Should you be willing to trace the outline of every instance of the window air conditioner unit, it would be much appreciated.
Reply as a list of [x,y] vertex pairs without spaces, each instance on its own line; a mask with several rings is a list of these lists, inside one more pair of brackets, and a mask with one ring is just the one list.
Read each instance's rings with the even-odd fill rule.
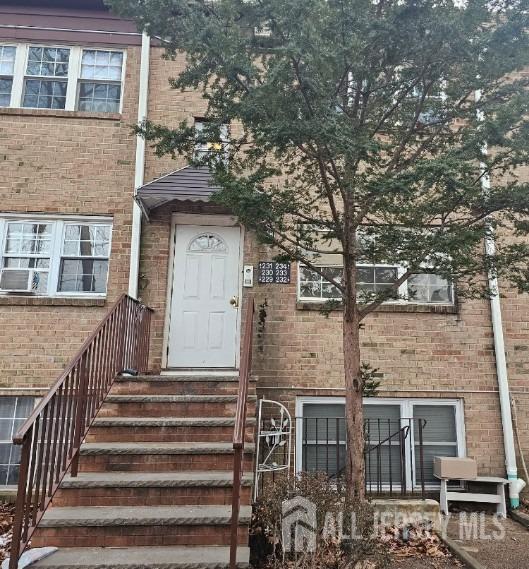
[[38,277],[33,269],[3,269],[0,273],[0,291],[13,292],[36,292]]

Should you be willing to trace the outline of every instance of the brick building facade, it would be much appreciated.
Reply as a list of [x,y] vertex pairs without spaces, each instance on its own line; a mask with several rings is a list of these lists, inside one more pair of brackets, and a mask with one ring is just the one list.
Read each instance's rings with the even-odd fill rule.
[[[30,293],[0,292],[0,395],[5,402],[5,433],[0,431],[0,445],[10,457],[0,461],[0,484],[14,482],[8,432],[24,414],[22,397],[39,397],[52,382],[115,299],[129,288],[137,141],[130,127],[137,121],[140,84],[141,37],[132,24],[113,17],[97,2],[81,2],[82,10],[69,9],[66,2],[29,2],[23,7],[0,3],[0,46],[17,49],[0,52],[0,79],[7,79],[11,89],[0,110],[1,267],[7,268],[6,259],[13,259],[14,267],[37,268],[38,290]],[[442,302],[386,304],[366,319],[362,334],[362,359],[380,370],[381,386],[370,416],[393,420],[427,415],[439,423],[427,450],[476,457],[481,474],[505,475],[504,452],[490,306],[488,300],[459,301],[455,298]],[[297,416],[320,404],[323,413],[335,412],[343,399],[340,311],[321,314],[321,302],[300,297],[299,267],[292,263],[290,284],[258,284],[255,271],[253,287],[241,287],[242,267],[270,260],[273,254],[241,229],[242,251],[238,258],[237,296],[267,305],[255,347],[254,372],[258,379],[258,394],[283,402]],[[173,266],[179,226],[198,227],[196,235],[227,233],[214,228],[239,227],[226,213],[200,200],[174,199],[152,209],[142,225],[138,295],[154,309],[150,366],[155,373],[167,368],[172,339],[170,310],[180,267]],[[529,389],[527,385],[529,333],[529,298],[508,291],[501,304],[512,395],[518,406],[518,425],[524,445],[529,439]],[[147,117],[153,121],[169,124],[200,119],[206,108],[198,93],[172,91],[167,80],[183,70],[183,59],[164,60],[161,47],[150,46]],[[185,167],[186,163],[158,157],[146,149],[144,183]],[[48,95],[40,83],[36,104],[29,97],[34,81],[62,83],[57,95]],[[83,231],[88,232],[93,251],[83,251]],[[68,57],[72,77],[60,67],[62,58]],[[97,100],[95,84],[105,85],[106,92]],[[240,335],[239,317],[233,320],[236,334]],[[111,240],[106,231],[92,228],[111,227]],[[42,46],[56,50],[43,55]],[[23,250],[25,238],[32,250]]]

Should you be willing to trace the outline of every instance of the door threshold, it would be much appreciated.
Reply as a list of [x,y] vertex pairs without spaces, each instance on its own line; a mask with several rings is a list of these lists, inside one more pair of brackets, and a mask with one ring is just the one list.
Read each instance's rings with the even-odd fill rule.
[[232,377],[237,377],[239,373],[238,369],[229,368],[223,369],[225,368],[170,368],[160,371],[161,375],[182,376],[200,376],[209,375],[219,377],[225,376]]

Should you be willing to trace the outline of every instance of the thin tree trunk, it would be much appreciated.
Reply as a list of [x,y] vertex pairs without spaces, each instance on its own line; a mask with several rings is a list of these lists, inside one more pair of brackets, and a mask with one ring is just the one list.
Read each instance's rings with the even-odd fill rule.
[[[343,266],[344,303],[343,316],[343,349],[346,398],[345,415],[347,448],[346,453],[346,491],[349,501],[365,500],[364,445],[363,410],[359,326],[360,322],[357,301],[357,226],[351,221],[355,218],[354,191],[355,187],[354,168],[349,160],[346,160],[345,170],[348,190],[344,197]],[[349,91],[345,99],[349,100]]]
[[344,309],[343,326],[343,340],[344,368],[346,395],[346,404],[345,408],[347,442],[346,463],[346,473],[347,493],[350,500],[365,500],[364,448],[363,410],[362,399],[362,385],[360,367],[359,323],[357,310],[355,306],[350,307],[346,306],[351,303],[346,300]]
[[360,323],[356,292],[356,228],[346,227],[347,235],[347,242],[344,247],[348,254],[344,255],[344,283],[345,288],[343,318],[343,346],[346,399],[345,411],[347,443],[346,460],[346,475],[347,495],[351,501],[365,499],[364,446],[363,411],[359,325]]

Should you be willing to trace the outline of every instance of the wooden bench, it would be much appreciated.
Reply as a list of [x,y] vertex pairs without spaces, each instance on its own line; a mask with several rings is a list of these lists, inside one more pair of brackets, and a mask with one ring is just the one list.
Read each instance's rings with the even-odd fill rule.
[[496,493],[492,494],[476,493],[472,493],[465,490],[457,491],[448,491],[448,481],[456,479],[442,478],[440,478],[441,483],[440,500],[440,508],[442,513],[448,514],[448,501],[458,501],[488,503],[492,503],[497,504],[496,511],[499,516],[505,518],[507,514],[505,496],[505,485],[508,484],[508,480],[502,478],[496,477],[479,476],[471,479],[457,479],[466,482],[474,482],[488,484],[494,484],[496,487]]

